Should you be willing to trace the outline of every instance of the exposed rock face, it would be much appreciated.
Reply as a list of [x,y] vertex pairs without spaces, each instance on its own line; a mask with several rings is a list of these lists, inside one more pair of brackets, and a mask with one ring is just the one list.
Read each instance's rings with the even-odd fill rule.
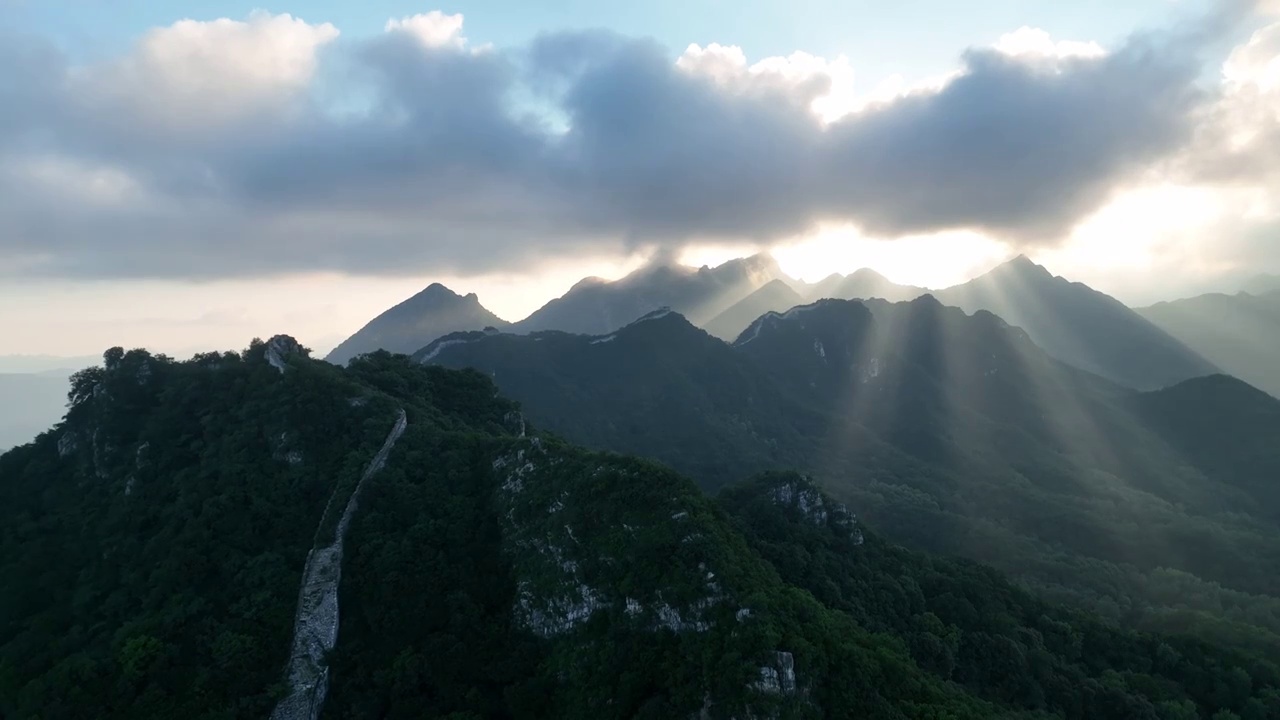
[[797,689],[794,658],[791,652],[777,651],[772,664],[760,668],[761,678],[754,684],[755,688],[765,693],[779,695],[794,695]]
[[807,479],[784,482],[772,488],[771,497],[775,505],[794,508],[808,521],[816,525],[830,525],[847,532],[855,544],[862,545],[863,539],[861,531],[856,526],[856,517],[845,505],[828,500]]
[[[629,548],[644,541],[644,526],[618,522],[610,528],[593,527],[594,537],[582,536],[582,529],[559,521],[544,522],[578,501],[576,491],[566,488],[548,492],[544,470],[564,461],[535,437],[526,439],[518,448],[497,458],[492,466],[500,475],[500,496],[506,507],[504,525],[520,576],[513,612],[519,625],[546,639],[566,634],[588,620],[598,610],[616,609],[634,620],[637,627],[652,631],[705,632],[712,629],[719,607],[735,604],[706,558],[695,565],[702,587],[691,595],[687,589],[655,584],[641,596],[621,594],[599,568],[619,563],[617,556],[601,551],[602,545],[618,548],[615,552],[646,552]],[[705,540],[698,523],[681,500],[673,497],[669,507],[643,518],[642,522],[679,526],[678,537],[696,553]],[[607,482],[613,469],[605,464],[590,471],[590,482]],[[616,533],[615,542],[602,542],[599,533]]]
[[65,431],[58,440],[57,447],[59,457],[64,458],[74,453],[78,447],[78,440],[76,434],[71,431]]
[[328,669],[324,658],[336,644],[339,621],[338,589],[340,584],[344,537],[358,507],[359,496],[367,480],[382,469],[393,447],[407,426],[406,414],[402,411],[382,447],[370,463],[351,495],[336,528],[331,545],[313,548],[307,559],[295,615],[294,633],[286,675],[291,691],[276,707],[270,716],[272,720],[317,720],[328,688]]
[[266,342],[265,357],[267,362],[281,373],[285,373],[286,365],[285,359],[292,354],[306,354],[305,349],[293,337],[286,335],[276,335]]
[[514,432],[520,437],[526,436],[526,421],[523,413],[516,411],[510,411],[504,417],[504,425],[509,429]]

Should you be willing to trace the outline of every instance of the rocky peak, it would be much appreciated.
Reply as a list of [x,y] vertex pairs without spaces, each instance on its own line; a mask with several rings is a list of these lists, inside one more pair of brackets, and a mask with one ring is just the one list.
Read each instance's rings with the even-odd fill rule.
[[265,351],[265,357],[268,363],[282,373],[285,372],[287,358],[293,355],[307,356],[307,350],[292,336],[282,334],[274,336],[267,341]]

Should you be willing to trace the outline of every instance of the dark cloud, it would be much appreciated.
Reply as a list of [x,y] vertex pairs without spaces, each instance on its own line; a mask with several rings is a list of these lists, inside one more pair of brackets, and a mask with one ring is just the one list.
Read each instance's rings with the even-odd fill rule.
[[[68,71],[64,58],[39,44],[0,38],[0,61],[23,70],[0,79],[0,129],[0,271],[65,275],[216,277],[312,270],[366,273],[471,272],[516,267],[538,258],[631,246],[674,247],[692,240],[775,241],[824,221],[849,221],[884,237],[954,228],[977,229],[1021,244],[1054,242],[1136,173],[1185,145],[1205,98],[1193,88],[1200,69],[1191,43],[1135,40],[1099,58],[1014,58],[986,49],[966,52],[960,73],[939,90],[918,92],[824,125],[808,108],[827,88],[822,76],[794,83],[758,78],[724,82],[676,67],[666,48],[602,32],[550,34],[517,52],[426,46],[407,32],[391,33],[329,51],[324,95],[285,85],[268,93],[171,98],[137,68]],[[202,101],[218,121],[203,122]]]

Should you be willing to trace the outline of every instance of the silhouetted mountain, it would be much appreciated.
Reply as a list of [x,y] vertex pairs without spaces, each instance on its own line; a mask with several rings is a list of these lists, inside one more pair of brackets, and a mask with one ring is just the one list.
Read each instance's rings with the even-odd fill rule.
[[[293,339],[279,335],[242,353],[206,353],[182,364],[141,351],[108,350],[105,365],[75,374],[67,419],[33,443],[0,456],[0,715],[5,718],[279,718],[359,717],[628,719],[699,717],[937,719],[1080,717],[1119,720],[1233,712],[1244,718],[1267,717],[1280,708],[1280,669],[1267,659],[1174,635],[1143,634],[1034,598],[987,567],[904,550],[865,528],[852,510],[796,473],[769,473],[732,488],[716,501],[656,462],[586,451],[534,431],[481,374],[424,367],[381,351],[362,356],[343,368],[310,360]],[[580,344],[561,332],[518,339],[588,352],[670,339],[714,357],[727,348],[673,314],[648,317],[606,342]],[[511,343],[510,336],[481,335],[448,348]]]
[[515,324],[513,329],[522,332],[553,330],[589,334],[606,334],[660,307],[671,307],[698,323],[706,322],[765,284],[784,277],[771,255],[763,254],[732,260],[714,268],[705,266],[696,269],[674,263],[660,262],[646,266],[617,281],[603,282],[593,278],[579,283],[563,296],[551,301],[525,319]]
[[808,303],[825,298],[835,298],[838,293],[838,288],[845,280],[846,276],[839,273],[832,273],[816,283],[795,282],[794,288]]
[[768,283],[733,305],[703,325],[704,329],[712,335],[731,342],[749,325],[762,314],[772,311],[780,312],[804,303],[803,298],[784,281],[779,279]]
[[[869,268],[862,268],[846,276],[830,290],[831,294],[820,296],[841,299],[883,299],[892,302],[909,301],[928,293],[926,288],[896,284]],[[813,300],[821,299],[814,296]]]
[[926,288],[896,284],[870,268],[861,268],[848,275],[835,273],[815,283],[809,284],[803,283],[797,284],[797,292],[808,302],[814,302],[821,299],[844,299],[849,300],[879,298],[894,302],[909,301],[929,292]]
[[884,299],[894,302],[912,300],[928,292],[923,288],[895,284],[871,269],[864,268],[847,275],[834,274],[816,283],[810,284],[781,280],[770,283],[703,325],[708,332],[727,341],[733,341],[757,318],[768,312],[783,312],[798,305],[823,299]]
[[[1280,562],[1280,489],[1269,482],[1271,465],[1209,461],[1232,448],[1201,450],[1151,418],[1144,395],[1050,358],[1022,330],[985,311],[971,316],[926,296],[909,303],[825,301],[763,316],[728,347],[673,314],[645,320],[606,336],[588,337],[543,332],[530,337],[474,334],[446,337],[417,355],[423,361],[480,369],[547,428],[595,448],[650,455],[692,475],[706,488],[715,489],[754,471],[794,467],[814,473],[837,498],[855,506],[892,538],[924,549],[958,553],[1005,568],[1042,593],[1153,628],[1175,629],[1276,651],[1280,648],[1280,623],[1260,615],[1280,610],[1280,584],[1266,568]],[[1168,394],[1182,415],[1204,423],[1235,422],[1236,404],[1188,405],[1174,387]],[[1280,437],[1280,423],[1265,411],[1249,410],[1258,437]],[[1260,395],[1233,378],[1218,379],[1255,399]],[[1241,609],[1229,623],[1219,615],[1223,602]]]
[[491,327],[504,328],[510,324],[483,308],[474,292],[462,297],[440,283],[433,283],[420,292],[377,316],[356,333],[333,349],[325,359],[341,366],[357,355],[381,349],[396,353],[411,353],[443,335],[453,332]]
[[1056,277],[1024,256],[1019,257],[970,282],[933,293],[940,302],[974,312],[984,309],[1025,330],[1038,345],[1051,355],[1074,366],[1137,389],[1157,389],[1188,379],[1220,372],[1218,368],[1173,337],[1115,299],[1079,283]]
[[1136,310],[1144,317],[1225,371],[1280,398],[1280,291],[1258,296],[1242,293],[1234,295],[1210,294],[1182,300],[1161,303]]
[[1280,424],[1280,403],[1273,397],[1228,376],[1216,375],[1188,381],[1164,390],[1138,395],[1136,404],[1146,424],[1166,439],[1182,459],[1212,476],[1253,493],[1260,501],[1277,493],[1277,481],[1280,477],[1280,447],[1275,430]]

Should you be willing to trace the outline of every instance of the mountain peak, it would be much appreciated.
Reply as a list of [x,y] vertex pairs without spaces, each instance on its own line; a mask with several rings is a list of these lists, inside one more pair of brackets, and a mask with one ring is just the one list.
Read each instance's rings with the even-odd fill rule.
[[410,354],[442,336],[456,331],[477,330],[486,326],[505,327],[507,323],[490,312],[482,306],[476,293],[460,295],[441,283],[433,282],[418,293],[383,312],[334,349],[326,359],[333,363],[343,365],[356,355],[381,349],[396,353]]
[[439,295],[446,294],[453,296],[457,296],[457,293],[456,293],[446,286],[438,282],[433,282],[421,291],[418,295],[431,294]]
[[864,267],[856,270],[849,275],[848,278],[864,281],[889,282],[885,276],[869,267]]
[[1000,271],[1030,276],[1052,277],[1052,274],[1043,266],[1035,262],[1025,254],[1019,254],[1019,255],[996,268],[995,271]]

